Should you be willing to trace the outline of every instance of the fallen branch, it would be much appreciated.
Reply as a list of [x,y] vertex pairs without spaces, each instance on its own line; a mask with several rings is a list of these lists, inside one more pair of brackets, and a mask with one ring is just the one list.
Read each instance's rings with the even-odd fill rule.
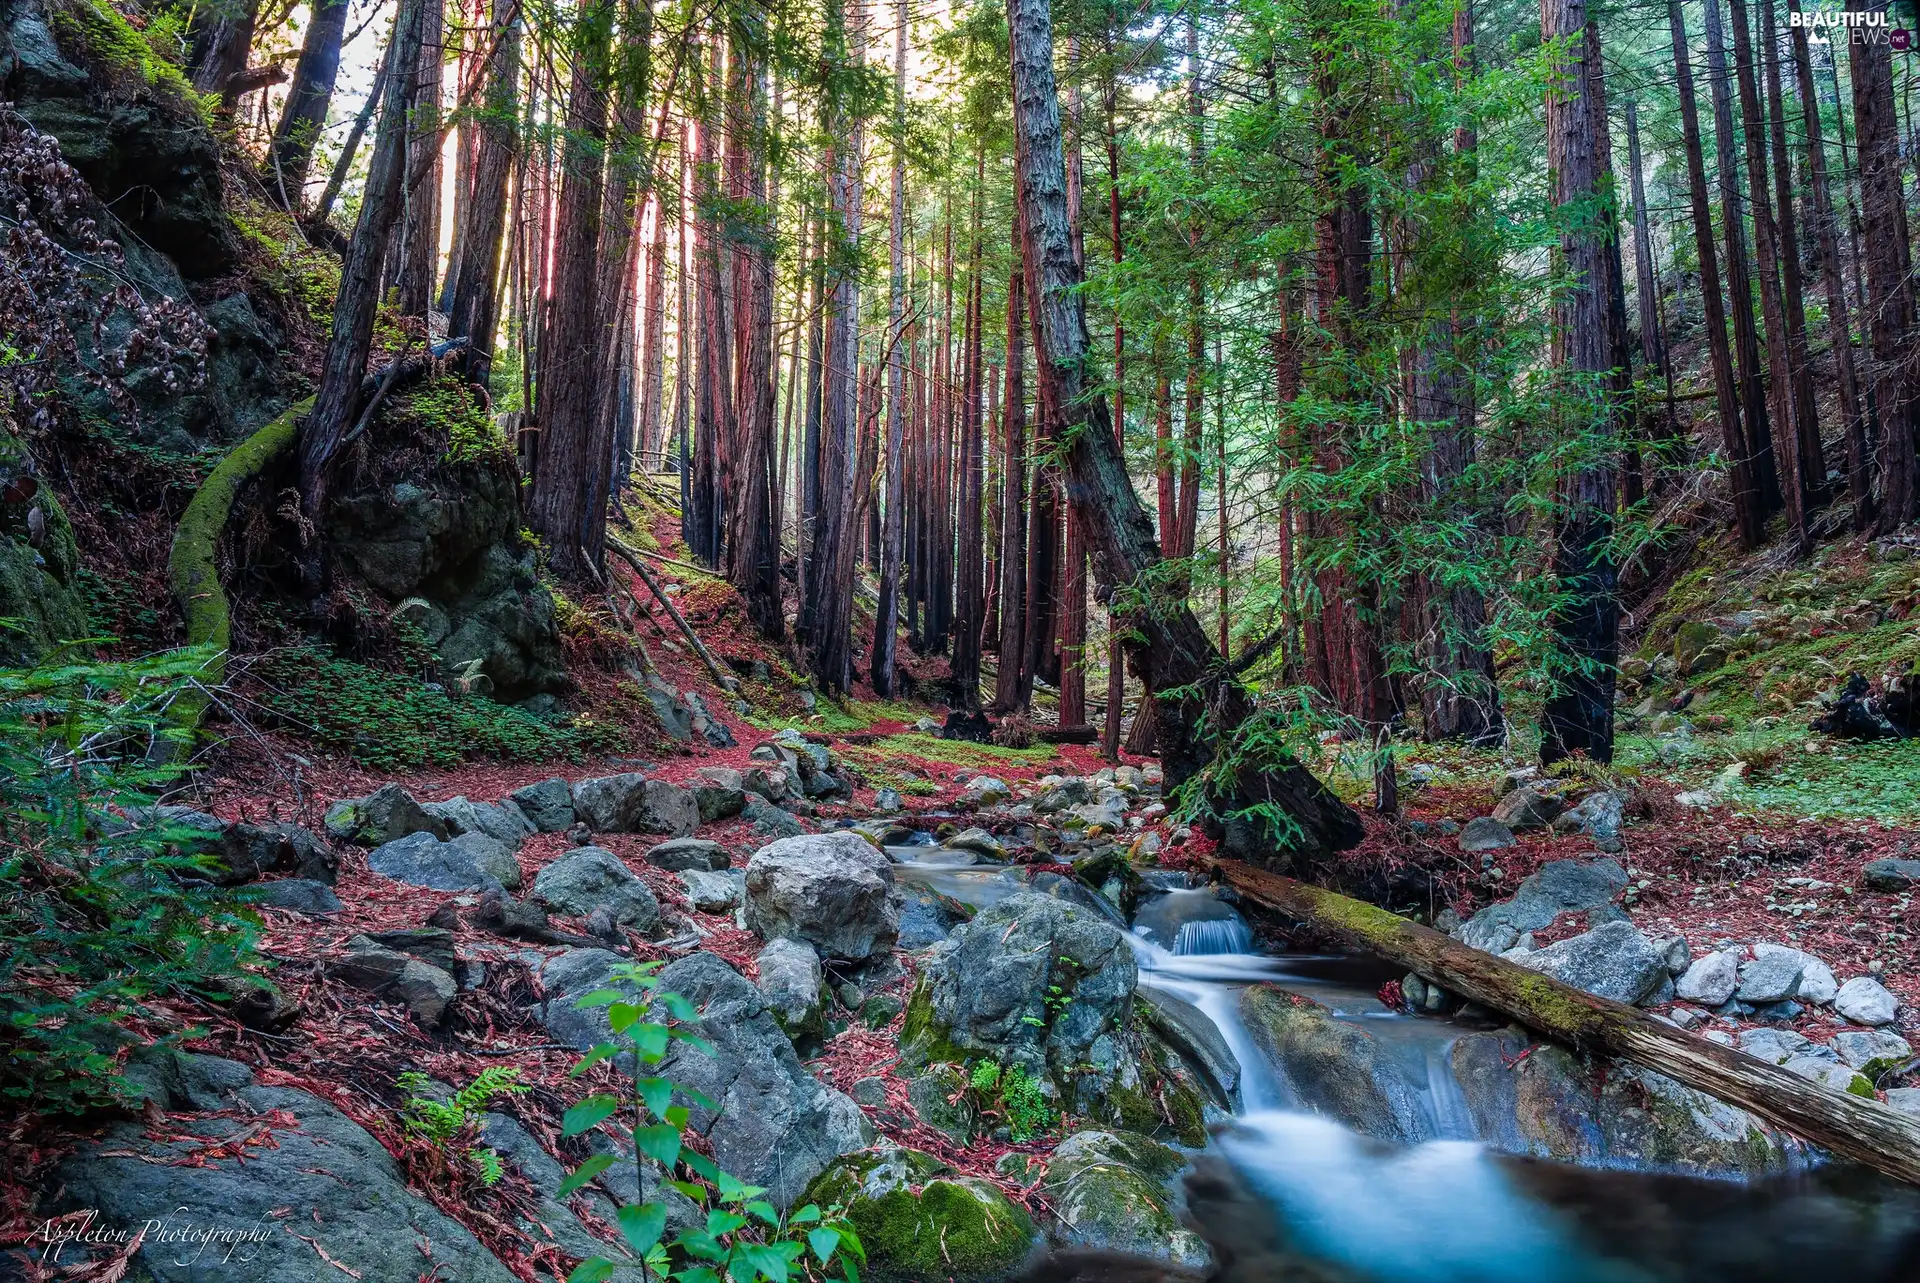
[[1624,1004],[1601,998],[1457,942],[1443,934],[1363,902],[1237,861],[1219,860],[1214,867],[1227,884],[1254,903],[1334,933],[1357,946],[1580,1051],[1615,1056],[1667,1076],[1744,1109],[1837,1154],[1904,1181],[1920,1185],[1920,1122],[1873,1100],[1827,1089],[1784,1069],[1692,1035]]
[[732,694],[737,688],[736,681],[724,671],[685,619],[652,572],[644,563],[639,552],[609,533],[608,546],[633,568],[655,597],[665,608],[685,638],[703,661],[710,674],[722,690]]

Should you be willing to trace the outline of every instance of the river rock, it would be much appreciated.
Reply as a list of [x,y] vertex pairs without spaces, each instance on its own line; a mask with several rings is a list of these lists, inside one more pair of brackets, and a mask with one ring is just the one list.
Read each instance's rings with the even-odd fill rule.
[[510,794],[510,800],[522,813],[538,832],[563,832],[574,824],[577,817],[573,806],[571,785],[564,778],[553,778],[516,790]]
[[1242,1067],[1214,1021],[1187,1000],[1148,984],[1142,984],[1135,990],[1148,1024],[1164,1042],[1178,1052],[1188,1065],[1196,1068],[1215,1106],[1225,1112],[1235,1112]]
[[742,776],[742,787],[745,792],[755,794],[776,805],[793,794],[793,775],[784,767],[769,763],[759,763],[750,767]]
[[322,916],[342,911],[344,906],[331,886],[321,881],[297,878],[289,878],[259,884],[250,892],[251,903],[297,912],[309,916]]
[[689,904],[701,913],[717,914],[730,912],[739,905],[743,892],[742,875],[737,871],[716,872],[699,870],[686,870],[679,874]]
[[401,883],[449,892],[482,892],[520,885],[521,874],[517,863],[504,845],[474,833],[452,841],[443,841],[423,830],[384,844],[368,854],[369,869]]
[[1388,1049],[1357,1024],[1339,1019],[1326,1007],[1303,996],[1266,983],[1243,989],[1237,1006],[1252,1042],[1306,1108],[1376,1138],[1410,1143],[1433,1138],[1434,1129],[1421,1110],[1418,1093]]
[[856,962],[891,950],[899,934],[900,904],[889,859],[864,838],[846,831],[780,839],[758,850],[747,864],[747,927],[766,939],[782,937],[807,941],[825,958]]
[[806,1071],[759,990],[715,955],[699,951],[670,964],[658,973],[658,991],[680,993],[702,1013],[694,1031],[708,1044],[706,1049],[676,1041],[658,1072],[679,1086],[702,1094],[714,1109],[689,1097],[691,1129],[705,1137],[719,1166],[741,1180],[766,1187],[768,1200],[782,1210],[793,1204],[833,1159],[867,1144],[867,1125],[858,1105],[844,1094],[826,1087]]
[[1889,1107],[1916,1119],[1920,1119],[1920,1087],[1914,1088],[1894,1088],[1886,1091],[1886,1102]]
[[1548,828],[1567,808],[1563,800],[1556,794],[1536,784],[1524,784],[1502,797],[1492,811],[1492,817],[1514,832]]
[[1513,947],[1521,933],[1547,927],[1563,912],[1587,912],[1594,923],[1624,916],[1613,906],[1613,899],[1626,889],[1627,874],[1617,861],[1606,858],[1584,861],[1552,861],[1519,884],[1512,898],[1480,909],[1461,929],[1459,938],[1469,946],[1497,954]]
[[1888,1030],[1850,1030],[1837,1034],[1832,1040],[1832,1048],[1846,1064],[1856,1069],[1878,1073],[1897,1065],[1903,1064],[1914,1055],[1912,1046],[1906,1039]]
[[1743,1030],[1737,1035],[1736,1044],[1744,1053],[1772,1064],[1782,1065],[1799,1055],[1827,1059],[1837,1063],[1837,1057],[1833,1051],[1814,1042],[1804,1035],[1790,1029],[1765,1027]]
[[[255,1283],[310,1283],[337,1272],[370,1283],[415,1283],[424,1271],[466,1283],[515,1283],[515,1277],[461,1225],[408,1188],[407,1180],[382,1144],[331,1105],[302,1090],[253,1084],[244,1066],[223,1062],[234,1071],[224,1079],[242,1115],[172,1119],[161,1134],[139,1121],[116,1124],[61,1163],[49,1185],[63,1190],[62,1207],[94,1209],[102,1225],[135,1228],[162,1214],[178,1232],[265,1230],[235,1247],[231,1276]],[[149,1236],[133,1258],[133,1277],[161,1283],[193,1283],[229,1273],[214,1264],[227,1249],[216,1240],[204,1257],[189,1240]],[[220,1141],[250,1132],[273,1111],[284,1111],[291,1123],[268,1119],[272,1143],[247,1145],[241,1157],[219,1148]],[[189,1094],[158,1103],[169,1110],[207,1108],[207,1104]]]
[[861,1276],[877,1283],[913,1283],[935,1279],[957,1283],[983,1283],[1012,1277],[1033,1243],[1035,1231],[1027,1212],[988,1180],[957,1175],[930,1154],[891,1147],[854,1154],[837,1162],[806,1190],[807,1200],[825,1206],[844,1205],[868,1255]]
[[1014,795],[1009,785],[1000,778],[985,774],[974,777],[966,783],[956,800],[961,807],[980,808],[1000,805],[1011,800]]
[[750,822],[754,832],[762,836],[776,838],[795,838],[805,835],[806,829],[793,814],[756,793],[747,796],[742,812],[743,818]]
[[1076,821],[1087,829],[1099,829],[1106,832],[1114,832],[1124,828],[1125,818],[1123,806],[1117,802],[1110,800],[1101,801],[1097,800],[1071,808],[1067,813],[1070,824]]
[[1741,1001],[1755,1006],[1791,999],[1798,990],[1803,964],[1795,951],[1777,951],[1759,955],[1741,966],[1740,982],[1734,996]]
[[597,833],[627,832],[658,833],[680,838],[691,834],[700,822],[699,804],[692,792],[670,783],[634,772],[584,780],[573,785],[573,808],[578,817]]
[[647,852],[645,859],[650,865],[670,871],[679,872],[694,870],[723,871],[729,867],[730,861],[727,851],[717,842],[705,839],[688,837],[675,839],[655,845]]
[[1869,977],[1856,977],[1839,986],[1833,1005],[1838,1013],[1853,1023],[1868,1026],[1882,1026],[1893,1022],[1896,1016],[1898,1003],[1893,994],[1876,980]]
[[[1050,897],[1023,891],[984,909],[934,950],[923,964],[921,985],[908,1009],[903,1051],[924,1061],[951,1057],[930,1054],[940,1041],[963,1052],[976,1052],[1041,1079],[1057,1078],[1093,1093],[1113,1079],[1130,1086],[1138,1074],[1123,1046],[1108,1031],[1125,1022],[1138,978],[1133,952],[1121,932],[1104,921]],[[1090,1066],[1104,1066],[1106,1073],[1085,1073]]]
[[908,950],[924,949],[947,939],[953,929],[970,918],[972,911],[967,905],[920,882],[903,880],[899,884],[901,906],[897,947]]
[[1505,824],[1491,817],[1478,817],[1471,820],[1460,830],[1457,840],[1460,849],[1467,853],[1483,853],[1515,846],[1514,834]]
[[1814,955],[1792,947],[1758,942],[1752,947],[1757,959],[1776,957],[1798,965],[1800,969],[1799,982],[1793,997],[1804,1003],[1819,1005],[1829,1005],[1837,994],[1838,982],[1830,968]]
[[1176,1201],[1169,1191],[1187,1163],[1181,1154],[1144,1136],[1126,1132],[1084,1131],[1071,1135],[1052,1151],[1040,1188],[1059,1220],[1049,1227],[1048,1240],[1058,1247],[1083,1247],[1166,1261],[1199,1270],[1211,1265],[1211,1253],[1203,1240],[1181,1224]]
[[1625,797],[1616,791],[1599,790],[1589,794],[1570,810],[1555,818],[1552,826],[1557,830],[1563,829],[1585,833],[1599,850],[1610,853],[1618,852],[1624,848],[1623,836]]
[[449,835],[445,823],[426,812],[407,790],[397,784],[389,784],[364,797],[336,802],[326,812],[324,823],[328,833],[336,839],[368,847],[377,847],[417,833],[426,833],[443,840]]
[[1787,1071],[1835,1091],[1875,1099],[1871,1081],[1851,1067],[1826,1057],[1796,1056],[1785,1061],[1781,1066]]
[[1740,958],[1737,950],[1722,950],[1694,960],[1676,982],[1676,997],[1715,1008],[1729,1000],[1738,986]]
[[1531,1034],[1509,1031],[1466,1034],[1454,1043],[1450,1063],[1478,1135],[1496,1148],[1566,1161],[1611,1166],[1647,1166],[1715,1176],[1760,1177],[1786,1171],[1794,1152],[1786,1138],[1752,1115],[1652,1071],[1619,1061],[1593,1066],[1559,1046],[1536,1043]]
[[757,976],[755,982],[761,993],[767,1008],[781,1028],[797,1042],[824,1034],[824,975],[820,960],[811,946],[802,941],[776,938],[762,949],[756,960]]
[[272,822],[261,825],[243,821],[224,826],[218,845],[219,868],[210,879],[221,885],[236,885],[256,880],[267,872],[286,871],[300,878],[331,884],[337,881],[338,858],[306,829],[294,824]]
[[1519,960],[1520,965],[1594,994],[1627,1004],[1638,1004],[1651,998],[1669,978],[1664,957],[1640,931],[1625,921],[1613,921],[1531,953]]
[[584,919],[599,908],[605,908],[615,922],[629,926],[646,935],[659,925],[658,901],[647,885],[610,851],[596,846],[576,847],[542,868],[535,878],[532,896],[551,912]]
[[1863,889],[1878,892],[1897,893],[1920,885],[1920,859],[1896,858],[1884,858],[1871,861],[1862,867],[1860,884]]
[[908,1100],[920,1122],[944,1134],[963,1147],[972,1144],[981,1134],[979,1112],[974,1105],[968,1077],[959,1065],[946,1062],[936,1062],[915,1073],[909,1081]]
[[739,815],[745,806],[744,780],[741,772],[725,767],[705,767],[696,771],[690,783],[696,802],[701,823],[709,823]]
[[445,823],[450,836],[457,837],[470,833],[481,835],[516,849],[526,837],[537,830],[519,807],[473,802],[462,795],[445,801],[425,803],[422,810]]
[[995,860],[1005,857],[1005,847],[987,830],[973,826],[945,840],[941,845],[950,850],[969,851]]

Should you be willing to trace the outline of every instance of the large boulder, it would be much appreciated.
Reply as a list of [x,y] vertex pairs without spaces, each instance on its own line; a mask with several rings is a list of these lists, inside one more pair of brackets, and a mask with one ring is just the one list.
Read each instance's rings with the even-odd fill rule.
[[451,837],[477,834],[516,848],[531,834],[537,831],[536,827],[519,808],[488,803],[474,803],[462,795],[445,801],[425,803],[422,808],[428,815],[441,820]]
[[473,833],[451,841],[442,841],[428,832],[417,832],[379,846],[367,855],[371,871],[409,885],[450,892],[480,892],[520,886],[522,877],[517,862],[505,845]]
[[1692,961],[1686,970],[1676,981],[1676,996],[1683,1000],[1716,1007],[1729,1000],[1738,986],[1740,959],[1738,951],[1729,949],[1708,954]]
[[580,780],[573,787],[573,808],[579,819],[595,833],[651,832],[680,838],[692,834],[702,819],[694,793],[665,781],[634,773]]
[[1860,882],[1862,889],[1887,893],[1899,893],[1920,886],[1920,859],[1894,857],[1872,860],[1862,867]]
[[1549,827],[1567,808],[1563,800],[1554,792],[1535,784],[1524,784],[1510,792],[1497,803],[1492,812],[1492,817],[1514,831],[1541,829]]
[[1056,1221],[1049,1225],[1048,1239],[1056,1246],[1089,1248],[1163,1260],[1195,1269],[1205,1269],[1212,1261],[1206,1242],[1181,1224],[1171,1187],[1188,1164],[1181,1154],[1144,1136],[1124,1132],[1081,1131],[1065,1139],[1052,1153],[1040,1188],[1055,1212]]
[[739,815],[746,805],[746,801],[742,772],[725,767],[705,767],[696,772],[690,784],[695,798],[701,823],[709,823]]
[[510,794],[508,801],[520,811],[530,825],[538,832],[564,832],[576,822],[571,786],[566,779],[556,777],[525,786]]
[[750,823],[754,832],[762,837],[783,838],[798,837],[805,834],[805,828],[793,814],[756,792],[750,792],[745,799],[741,816]]
[[798,940],[776,939],[766,945],[756,959],[757,975],[756,982],[768,1009],[782,1029],[797,1042],[818,1038],[826,1030],[823,1012],[824,974],[819,957],[810,945]]
[[297,877],[330,884],[337,880],[338,858],[305,828],[289,823],[272,822],[257,824],[243,821],[227,826],[221,836],[219,855],[222,870],[215,880],[228,885],[252,881],[268,872],[283,871],[292,873]]
[[720,843],[705,839],[688,837],[674,839],[655,845],[646,854],[646,861],[655,867],[675,872],[699,870],[720,871],[727,869],[731,863],[728,853]]
[[325,814],[324,823],[329,834],[336,839],[368,847],[377,847],[416,833],[426,833],[443,840],[450,836],[445,822],[427,813],[406,789],[398,784],[391,783],[362,798],[347,799],[334,803]]
[[890,860],[864,838],[848,831],[778,839],[757,851],[747,865],[746,925],[763,939],[790,938],[808,942],[825,958],[856,962],[891,950],[899,934],[900,904]]
[[660,917],[658,901],[645,882],[610,851],[595,845],[574,848],[543,867],[535,877],[532,897],[551,912],[584,919],[598,909],[605,908],[614,921],[645,934],[658,928]]
[[1306,997],[1266,983],[1242,990],[1238,1008],[1254,1046],[1305,1108],[1379,1139],[1407,1142],[1434,1139],[1435,1129],[1420,1105],[1420,1094],[1389,1049],[1357,1023],[1338,1019],[1331,1010]]
[[[163,1110],[223,1108],[236,1112],[206,1118],[175,1117],[160,1131],[138,1121],[116,1124],[62,1161],[49,1185],[62,1190],[60,1209],[91,1209],[102,1226],[134,1228],[164,1215],[170,1234],[148,1236],[133,1257],[131,1277],[162,1283],[196,1283],[222,1273],[227,1245],[216,1238],[202,1254],[193,1233],[247,1234],[233,1243],[232,1273],[260,1283],[306,1283],[338,1273],[370,1283],[414,1283],[424,1272],[468,1283],[514,1283],[515,1278],[466,1228],[410,1189],[407,1179],[383,1145],[331,1105],[304,1091],[254,1084],[244,1066],[219,1061],[234,1072],[221,1076],[218,1102],[197,1089],[154,1102]],[[266,1142],[225,1149],[222,1142],[256,1134],[264,1122]],[[210,1080],[196,1063],[215,1058],[182,1057],[196,1083]]]
[[1638,1004],[1651,999],[1669,977],[1664,954],[1629,922],[1615,921],[1516,958],[1520,965],[1596,995],[1623,1003]]
[[1839,987],[1833,1005],[1838,1013],[1855,1024],[1874,1027],[1890,1024],[1896,1018],[1898,1003],[1894,995],[1874,978],[1862,976],[1851,979]]
[[1029,1214],[989,1181],[958,1175],[931,1155],[906,1149],[886,1148],[857,1153],[838,1161],[806,1190],[808,1200],[824,1206],[841,1205],[860,1236],[868,1260],[861,1275],[878,1283],[921,1283],[927,1279],[953,1283],[980,1283],[1011,1278],[1033,1244],[1035,1233]]
[[1116,1032],[1130,1017],[1138,971],[1131,946],[1113,925],[1051,897],[1023,891],[983,910],[934,949],[923,964],[921,988],[915,994],[902,1035],[903,1052],[923,1062],[972,1052],[1045,1081],[1072,1085],[1084,1095],[1104,1096],[1112,1086],[1137,1087],[1139,1070],[1133,1054]]
[[1520,883],[1513,898],[1492,904],[1476,913],[1457,933],[1464,944],[1496,954],[1512,948],[1521,934],[1546,927],[1564,912],[1586,912],[1593,923],[1623,916],[1612,903],[1624,890],[1628,881],[1624,867],[1610,858],[1585,861],[1553,861]]
[[706,1103],[689,1096],[691,1128],[706,1138],[716,1162],[737,1178],[767,1188],[769,1201],[782,1210],[796,1202],[810,1183],[833,1159],[867,1144],[867,1123],[852,1099],[822,1084],[805,1070],[759,989],[715,955],[699,951],[670,964],[658,973],[658,991],[681,994],[701,1013],[694,1030],[707,1046],[676,1041],[658,1072],[681,1087],[701,1094]]

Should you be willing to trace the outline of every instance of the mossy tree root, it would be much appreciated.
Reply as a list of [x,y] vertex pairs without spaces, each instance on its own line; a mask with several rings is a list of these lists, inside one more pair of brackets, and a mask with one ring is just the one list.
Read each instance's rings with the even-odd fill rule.
[[[169,556],[169,586],[184,619],[188,645],[208,647],[212,652],[201,682],[202,688],[223,682],[231,629],[230,605],[218,577],[215,552],[239,492],[289,450],[296,440],[298,421],[313,407],[311,398],[293,405],[240,444],[213,469],[189,503],[179,523]],[[203,690],[195,690],[174,703],[177,724],[196,729],[209,701]]]
[[1227,883],[1251,902],[1327,931],[1553,1039],[1587,1053],[1616,1056],[1679,1081],[1753,1113],[1812,1142],[1895,1178],[1920,1185],[1920,1122],[1875,1101],[1822,1087],[1782,1068],[1690,1034],[1624,1004],[1601,998],[1455,941],[1445,935],[1363,902],[1237,861],[1221,860],[1214,866]]

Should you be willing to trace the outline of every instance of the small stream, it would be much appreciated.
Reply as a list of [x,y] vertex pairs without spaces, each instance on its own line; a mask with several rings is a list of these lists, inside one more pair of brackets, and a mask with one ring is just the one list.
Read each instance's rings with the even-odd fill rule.
[[[1398,974],[1371,957],[1258,951],[1246,921],[1207,890],[1174,890],[1147,900],[1130,925],[1105,901],[1096,903],[1135,946],[1141,995],[1203,1016],[1235,1066],[1217,1073],[1235,1106],[1232,1123],[1218,1128],[1209,1150],[1228,1161],[1273,1213],[1286,1247],[1286,1269],[1248,1277],[1291,1283],[1797,1283],[1823,1276],[1852,1283],[1920,1283],[1920,1212],[1907,1190],[1878,1185],[1841,1195],[1781,1180],[1757,1187],[1513,1159],[1482,1137],[1451,1064],[1454,1044],[1468,1030],[1450,1020],[1386,1010],[1377,998],[1379,985]],[[1302,1107],[1284,1064],[1273,1064],[1240,1016],[1241,992],[1263,982],[1306,996],[1367,1033],[1415,1088],[1419,1144],[1386,1145]],[[970,854],[925,846],[889,847],[899,877],[980,909],[1027,888],[1020,876]]]

